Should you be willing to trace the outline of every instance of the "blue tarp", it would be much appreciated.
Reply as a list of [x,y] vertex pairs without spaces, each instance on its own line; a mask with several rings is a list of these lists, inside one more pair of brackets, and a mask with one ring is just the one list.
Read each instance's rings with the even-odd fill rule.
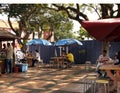
[[[51,57],[57,56],[55,54],[55,49],[58,57],[59,55],[60,57],[60,48],[55,46],[51,46],[37,45],[30,45],[29,47],[29,51],[33,52],[37,49],[39,52],[41,56],[41,58],[42,58],[44,63],[49,63],[50,56]],[[75,58],[75,62],[76,64],[83,63],[84,63],[85,59],[84,55],[85,57],[85,50],[83,46],[75,45],[70,45],[72,46],[67,46],[70,51],[71,49],[71,51],[73,54]],[[64,46],[63,45],[62,50],[65,50],[66,52],[66,46]]]
[[[81,41],[83,44],[86,51],[86,56],[85,54],[86,62],[88,60],[92,62],[94,64],[95,64],[97,59],[101,53],[102,45],[103,44],[99,41],[95,40],[89,40],[87,41]],[[119,51],[120,51],[120,42],[112,42],[110,43],[109,54],[110,58],[114,58],[116,52]]]
[[[66,47],[68,47],[69,51],[70,49],[73,54],[75,58],[75,63],[78,64],[82,64],[86,62],[84,61],[90,61],[94,64],[95,64],[98,57],[101,53],[101,47],[102,45],[100,41],[92,40],[88,40],[90,41],[80,41],[84,44],[81,46],[77,45],[63,46],[62,45],[62,50],[65,50],[66,52]],[[50,56],[51,57],[55,56],[55,50],[56,48],[57,56],[60,56],[60,48],[56,46],[52,46],[36,45],[30,45],[29,47],[29,51],[30,51],[34,52],[36,49],[40,51],[39,52],[41,56],[42,60],[43,58],[44,63],[49,63]],[[115,53],[118,51],[120,51],[120,42],[111,42],[110,45],[109,56],[112,58],[114,58]]]

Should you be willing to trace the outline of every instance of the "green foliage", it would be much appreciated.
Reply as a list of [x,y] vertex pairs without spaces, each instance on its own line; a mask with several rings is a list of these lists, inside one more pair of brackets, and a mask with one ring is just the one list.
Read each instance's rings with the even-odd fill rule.
[[[69,17],[68,19],[67,13],[64,11],[57,12],[47,8],[49,6],[46,4],[2,4],[4,7],[4,13],[6,13],[7,14],[9,18],[16,18],[18,20],[19,24],[19,29],[17,30],[16,31],[13,27],[14,32],[19,36],[21,37],[21,33],[24,32],[26,34],[24,38],[24,42],[27,38],[28,40],[29,34],[30,34],[34,31],[38,31],[39,33],[39,35],[40,37],[42,32],[39,32],[40,27],[41,29],[41,31],[54,31],[55,33],[55,35],[56,39],[68,37],[73,37],[72,29],[73,25],[72,21],[70,21]],[[70,4],[70,6],[73,6],[73,4]],[[19,33],[16,33],[17,32],[19,31]],[[58,36],[59,35],[61,36]]]
[[68,34],[73,34],[72,31],[73,24],[68,17],[67,15],[66,17],[66,13],[62,11],[60,12],[56,12],[52,10],[48,10],[44,15],[39,15],[39,18],[38,19],[40,23],[39,24],[41,25],[42,31],[54,31],[55,35],[55,38],[56,40],[67,37],[71,37],[74,35],[70,35]]
[[84,40],[85,38],[89,38],[87,39],[92,38],[88,32],[82,27],[80,27],[79,34],[79,36],[80,34],[79,39]]
[[[19,29],[15,30],[14,28],[13,31],[20,37],[23,30],[25,34],[26,34],[24,38],[24,39],[28,39],[30,33],[28,33],[28,30],[30,30],[32,34],[33,31],[37,31],[39,32],[39,36],[41,35],[42,31],[54,31],[56,40],[58,39],[67,38],[77,38],[72,31],[73,25],[72,21],[68,18],[70,18],[77,21],[81,24],[82,20],[88,20],[89,15],[87,15],[88,12],[93,13],[94,12],[98,14],[99,18],[105,18],[116,17],[120,17],[120,5],[118,4],[75,4],[69,3],[71,4],[56,4],[56,6],[52,7],[51,6],[52,4],[15,4],[1,4],[0,7],[0,12],[7,14],[9,18],[16,18],[16,19],[19,23]],[[87,37],[89,38],[91,36],[81,27],[80,32],[79,30],[80,38]],[[113,10],[114,5],[118,6],[116,10]],[[41,31],[38,30],[41,28]],[[19,30],[19,34],[18,32]]]

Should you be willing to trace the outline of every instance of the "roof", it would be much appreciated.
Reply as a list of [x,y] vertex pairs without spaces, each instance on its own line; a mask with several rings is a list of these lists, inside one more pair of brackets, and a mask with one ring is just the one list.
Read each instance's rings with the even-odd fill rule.
[[[0,30],[6,29],[7,30],[11,30],[10,26],[9,25],[8,21],[2,20],[0,18]],[[18,23],[16,21],[12,21],[12,24],[14,28],[19,28]]]
[[0,30],[0,41],[8,41],[13,40],[19,37],[17,37],[17,36],[7,31]]

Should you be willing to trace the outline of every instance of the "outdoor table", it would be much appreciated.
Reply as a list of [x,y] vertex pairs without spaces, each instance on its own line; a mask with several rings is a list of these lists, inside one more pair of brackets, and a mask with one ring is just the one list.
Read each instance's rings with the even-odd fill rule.
[[[120,65],[114,65],[114,64],[106,64],[106,65],[103,65],[99,69],[101,70],[105,70],[106,71],[108,76],[110,77],[110,79],[114,81],[114,83],[113,86],[110,88],[115,89],[116,86],[116,84],[118,88],[120,86],[118,82],[120,81]],[[114,76],[113,73],[110,71],[113,70],[116,71],[116,74]],[[116,90],[120,92],[120,90]],[[117,83],[118,83],[118,84]]]
[[108,64],[107,64],[100,66],[99,70],[100,69],[101,70],[105,70],[106,71],[108,76],[113,80],[115,79],[114,75],[111,73],[111,69],[112,70],[116,71],[116,73],[119,73],[120,69],[120,66],[118,65]]
[[58,68],[63,65],[64,59],[64,57],[52,57],[49,59],[54,60],[54,62],[58,63],[57,64],[57,66]]

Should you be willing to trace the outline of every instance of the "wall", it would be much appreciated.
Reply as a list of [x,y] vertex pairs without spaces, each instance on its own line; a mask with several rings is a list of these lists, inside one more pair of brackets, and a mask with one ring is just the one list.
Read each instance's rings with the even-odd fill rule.
[[[75,63],[78,64],[82,64],[86,62],[84,61],[90,61],[94,64],[95,64],[98,57],[101,53],[101,46],[102,46],[100,41],[92,40],[88,40],[90,41],[80,41],[84,44],[82,46],[74,45],[72,45],[68,46],[68,50],[72,50],[71,51],[73,54],[75,59]],[[55,56],[55,50],[56,48],[57,56],[60,56],[60,48],[53,46],[36,45],[31,45],[30,47],[30,51],[35,52],[33,51],[37,49],[38,50],[39,50],[42,60],[43,58],[44,63],[49,63],[50,56],[51,57]],[[115,58],[114,57],[115,52],[120,51],[120,42],[111,42],[110,45],[109,55],[111,58]],[[66,51],[67,47],[66,49],[67,46],[64,46],[61,51],[64,50]]]
[[[81,41],[83,44],[85,48],[86,52],[86,57],[85,55],[86,59],[86,62],[88,60],[92,62],[94,64],[95,64],[98,57],[101,53],[101,51],[102,45],[100,41],[94,40],[90,40],[88,41]],[[120,51],[120,42],[111,42],[110,45],[109,52],[109,56],[112,58],[114,58],[115,53],[118,51]]]

